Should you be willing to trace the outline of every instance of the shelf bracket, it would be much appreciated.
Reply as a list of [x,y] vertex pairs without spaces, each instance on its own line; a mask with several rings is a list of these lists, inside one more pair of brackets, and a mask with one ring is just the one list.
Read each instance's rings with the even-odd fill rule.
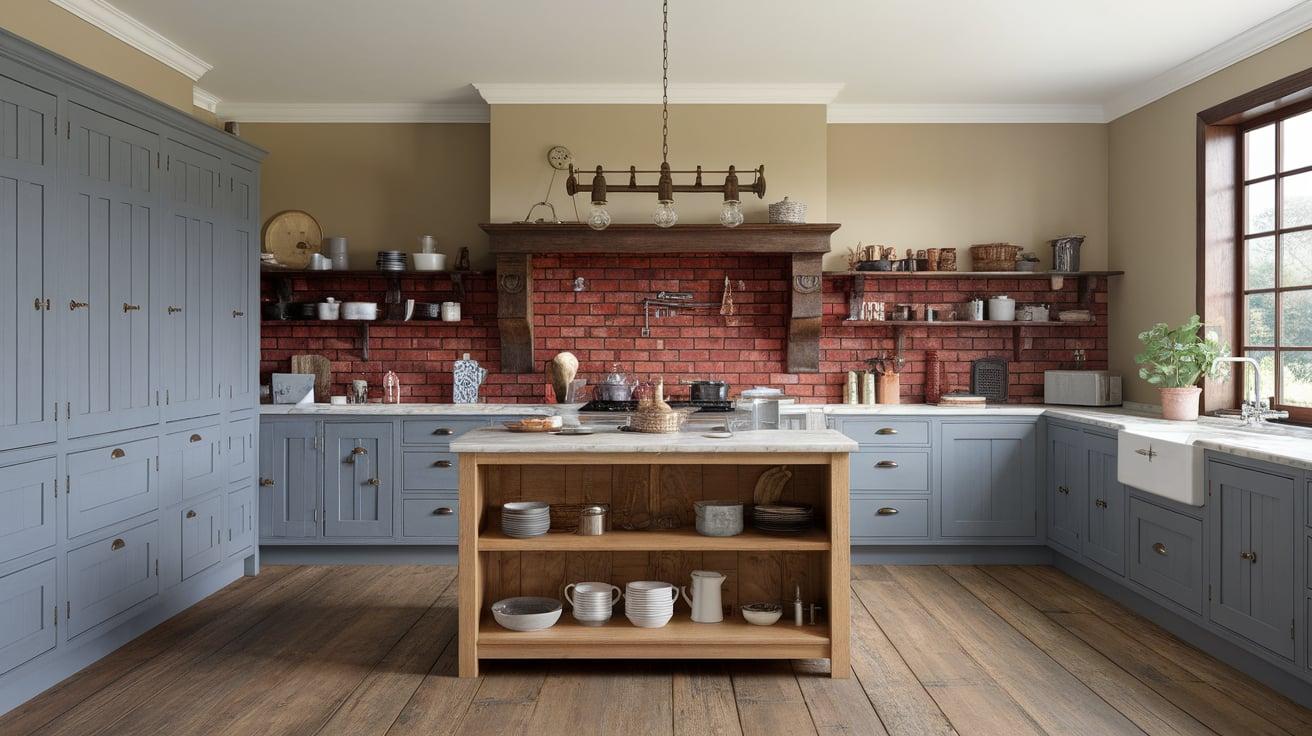
[[1079,278],[1079,301],[1083,306],[1088,307],[1092,304],[1094,293],[1097,287],[1097,276],[1086,275]]
[[790,314],[787,344],[787,371],[791,373],[807,372],[814,373],[819,371],[819,341],[823,310],[822,297],[822,255],[818,253],[793,253],[791,257],[790,278]]
[[278,302],[283,304],[290,303],[293,297],[292,280],[290,276],[286,275],[280,275],[274,279],[274,284],[276,295]]
[[1020,362],[1022,355],[1022,327],[1018,324],[1012,328],[1012,350],[1014,362]]
[[465,300],[466,293],[464,279],[466,272],[457,270],[452,270],[450,276],[453,287],[453,292],[457,301],[463,303]]
[[525,253],[502,253],[497,255],[496,273],[497,297],[497,316],[501,345],[501,370],[508,373],[529,373],[534,371],[533,349],[532,268],[532,255]]
[[849,309],[848,320],[860,320],[861,316],[861,308],[864,301],[866,288],[866,280],[863,276],[857,275],[853,275],[849,291]]

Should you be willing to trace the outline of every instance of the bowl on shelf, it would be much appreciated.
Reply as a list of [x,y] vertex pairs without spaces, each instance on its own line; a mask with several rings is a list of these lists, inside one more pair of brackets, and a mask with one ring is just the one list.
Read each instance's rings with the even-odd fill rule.
[[750,624],[763,626],[772,625],[779,621],[782,615],[783,608],[781,604],[772,602],[756,602],[742,605],[741,611],[745,620]]
[[441,271],[445,269],[446,255],[439,253],[414,253],[412,256],[415,271]]
[[564,608],[558,599],[543,597],[521,596],[504,599],[493,604],[491,608],[495,621],[504,628],[523,632],[543,630],[552,627],[559,619]]
[[378,305],[372,302],[344,302],[341,306],[340,314],[342,319],[347,320],[369,321],[377,319]]

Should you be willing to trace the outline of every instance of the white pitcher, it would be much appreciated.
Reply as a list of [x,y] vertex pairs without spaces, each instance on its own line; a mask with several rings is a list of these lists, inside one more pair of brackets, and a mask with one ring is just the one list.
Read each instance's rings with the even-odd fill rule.
[[691,620],[698,623],[717,623],[723,620],[721,587],[725,579],[725,574],[713,571],[694,570],[691,574],[692,594],[690,598],[687,587],[680,588],[684,599],[692,609]]

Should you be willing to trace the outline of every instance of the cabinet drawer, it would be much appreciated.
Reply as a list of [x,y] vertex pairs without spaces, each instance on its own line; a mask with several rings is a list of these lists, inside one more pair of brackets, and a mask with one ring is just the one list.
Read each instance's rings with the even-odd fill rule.
[[56,462],[54,457],[0,468],[0,509],[4,510],[0,515],[0,562],[4,562],[52,545],[56,543],[54,490],[56,474]]
[[233,422],[228,425],[227,440],[224,451],[228,482],[247,481],[255,475],[256,452],[254,445],[254,419],[248,418]]
[[457,498],[445,499],[407,499],[403,501],[403,511],[402,528],[404,537],[444,538],[454,541],[458,538],[459,518],[459,508]]
[[928,499],[874,498],[854,498],[851,502],[851,535],[852,539],[865,538],[927,538],[929,534],[929,520]]
[[929,456],[927,452],[864,451],[851,454],[850,475],[851,489],[860,490],[891,491],[912,491],[927,492],[929,488]]
[[1162,508],[1137,498],[1131,498],[1129,508],[1131,526],[1129,572],[1130,579],[1194,612],[1202,613],[1202,520]]
[[158,489],[153,465],[158,454],[160,444],[156,438],[138,441],[70,454],[67,459],[68,477],[68,491],[66,495],[67,521],[67,536],[72,538],[159,508]]
[[182,526],[181,533],[182,558],[181,562],[182,578],[185,579],[212,566],[222,559],[221,506],[224,495],[220,494],[196,504],[185,506],[179,511]]
[[254,543],[255,536],[254,521],[254,489],[248,486],[228,493],[226,516],[227,516],[227,555],[231,556],[248,551]]
[[58,615],[56,597],[56,560],[51,559],[0,577],[0,675],[11,670],[56,647],[56,631],[54,618]]
[[195,498],[213,491],[226,484],[228,470],[221,456],[221,447],[227,443],[227,436],[215,425],[170,434],[164,437],[160,471],[166,507],[185,499]]
[[403,453],[402,490],[406,492],[417,491],[454,490],[458,488],[458,468],[457,455],[447,452],[425,451],[411,451]]
[[158,593],[158,578],[154,573],[155,560],[158,553],[159,529],[157,522],[153,521],[115,536],[103,538],[67,553],[69,637],[76,636]]
[[930,445],[930,428],[928,420],[889,419],[874,418],[872,419],[843,419],[841,425],[841,432],[862,445]]
[[471,430],[488,426],[488,421],[479,419],[416,419],[403,421],[402,436],[403,444],[447,444],[459,436]]

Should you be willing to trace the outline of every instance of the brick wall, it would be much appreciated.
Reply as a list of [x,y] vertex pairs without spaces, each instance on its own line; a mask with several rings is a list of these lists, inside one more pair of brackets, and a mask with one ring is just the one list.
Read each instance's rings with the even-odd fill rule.
[[[574,353],[580,361],[580,376],[595,382],[616,362],[644,379],[663,376],[669,386],[681,379],[716,377],[731,381],[734,393],[753,384],[782,386],[789,395],[811,403],[840,402],[846,371],[863,367],[862,361],[878,350],[895,350],[892,327],[845,325],[848,279],[825,278],[820,373],[792,374],[783,371],[788,304],[787,257],[768,255],[673,254],[657,256],[552,255],[534,257],[535,355],[540,366],[563,349]],[[531,403],[544,400],[545,374],[500,374],[494,279],[481,276],[468,279],[462,322],[371,326],[370,361],[360,360],[359,327],[350,323],[295,325],[264,322],[262,329],[261,381],[267,383],[271,372],[287,370],[291,354],[318,353],[333,361],[335,393],[344,393],[351,378],[367,379],[376,397],[386,369],[399,374],[406,402],[443,402],[451,400],[451,363],[467,352],[490,370],[482,394],[488,401]],[[971,359],[994,356],[1010,359],[1011,401],[1040,402],[1043,370],[1071,366],[1073,348],[1084,348],[1090,369],[1107,367],[1106,282],[1101,279],[1093,307],[1099,323],[1088,327],[1023,329],[1020,362],[1014,362],[1010,327],[908,328],[901,391],[904,403],[922,400],[925,350],[937,350],[946,367],[945,388],[968,388]],[[1052,292],[1046,279],[961,280],[910,278],[869,281],[867,300],[956,308],[973,294],[1011,294],[1019,303],[1033,301],[1072,306],[1077,302],[1077,283],[1069,278],[1061,291]],[[733,287],[735,315],[685,313],[652,320],[650,337],[643,337],[642,299],[663,290],[692,292],[694,300],[719,303],[726,276]],[[330,295],[340,300],[381,301],[381,280],[345,278],[294,279],[295,300],[314,301]],[[401,281],[404,295],[422,302],[454,300],[448,279],[407,277]],[[571,289],[574,278],[585,277],[588,287],[580,293]]]

